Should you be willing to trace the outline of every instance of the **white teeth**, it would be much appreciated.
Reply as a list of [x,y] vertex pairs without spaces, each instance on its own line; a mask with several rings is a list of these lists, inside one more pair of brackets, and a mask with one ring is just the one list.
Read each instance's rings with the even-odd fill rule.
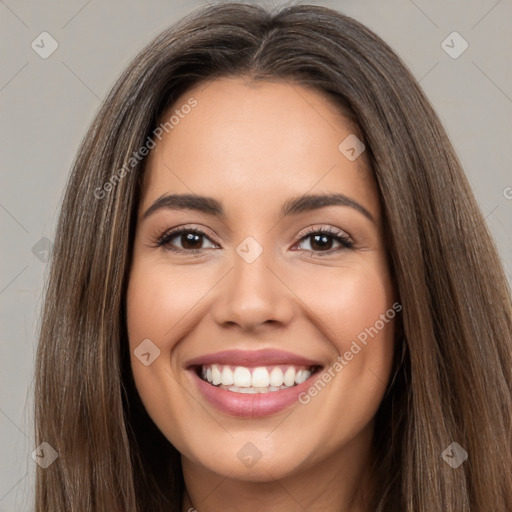
[[251,387],[251,373],[249,369],[244,367],[239,366],[235,368],[233,376],[235,386],[247,388]]
[[254,388],[249,387],[245,388],[244,387],[240,387],[239,389],[238,387],[238,392],[240,393],[251,394],[255,394],[259,392]]
[[311,374],[311,371],[307,370],[301,370],[296,374],[295,379],[295,383],[298,384],[302,383],[303,382],[309,378]]
[[270,386],[278,387],[282,385],[284,380],[284,378],[282,370],[278,367],[274,367],[271,371],[269,377],[269,382]]
[[252,375],[252,388],[256,388],[260,387],[265,388],[269,386],[269,373],[265,367],[258,367],[253,370]]
[[285,389],[304,382],[311,376],[311,371],[307,369],[290,366],[261,367],[249,368],[238,366],[233,369],[228,365],[210,364],[212,365],[202,366],[201,373],[202,378],[215,386],[219,386],[225,389],[242,393],[263,393]]
[[220,388],[229,390],[229,391],[248,394],[263,393],[278,391],[282,389],[289,389],[288,387],[283,385],[279,387],[275,387],[271,386],[263,388],[252,388],[254,387],[246,388],[239,388],[235,386],[222,386],[221,384]]
[[222,385],[233,385],[234,383],[233,372],[229,366],[224,366],[224,368],[222,374]]
[[219,370],[218,366],[215,364],[213,365],[212,366],[212,382],[214,385],[218,385],[220,384],[222,379],[221,377],[221,373]]
[[289,367],[284,374],[284,384],[289,387],[293,386],[295,383],[295,376],[296,372],[294,367]]

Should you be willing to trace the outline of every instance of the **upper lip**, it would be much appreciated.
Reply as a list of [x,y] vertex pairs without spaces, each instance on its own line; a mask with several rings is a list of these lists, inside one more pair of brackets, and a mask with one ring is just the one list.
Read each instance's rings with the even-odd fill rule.
[[238,350],[227,350],[208,354],[189,360],[186,364],[187,367],[208,365],[213,364],[221,364],[246,367],[288,365],[312,367],[315,366],[323,366],[319,362],[288,352],[276,349],[263,349],[258,351]]

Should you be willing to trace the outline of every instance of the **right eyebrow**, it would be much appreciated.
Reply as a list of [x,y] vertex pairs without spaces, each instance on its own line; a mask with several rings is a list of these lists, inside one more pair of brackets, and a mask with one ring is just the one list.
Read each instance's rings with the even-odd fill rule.
[[181,210],[185,209],[194,210],[204,213],[217,216],[221,218],[225,218],[225,213],[221,203],[215,199],[207,197],[189,194],[167,194],[159,197],[143,214],[142,219],[145,219],[157,211],[163,209]]

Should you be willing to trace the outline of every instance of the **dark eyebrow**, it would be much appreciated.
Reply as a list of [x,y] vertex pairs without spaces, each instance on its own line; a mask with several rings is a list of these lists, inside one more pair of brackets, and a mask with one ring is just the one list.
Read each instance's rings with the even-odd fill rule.
[[[281,217],[298,214],[329,206],[347,206],[355,209],[376,224],[376,221],[371,213],[359,203],[345,195],[336,193],[337,194],[315,195],[304,195],[289,199],[283,204],[280,214]],[[184,210],[194,210],[221,218],[225,218],[225,212],[221,203],[215,199],[207,197],[190,194],[170,194],[159,197],[144,213],[141,219],[145,219],[156,211],[161,209]]]
[[281,217],[297,214],[329,206],[347,206],[352,208],[361,213],[374,223],[376,224],[376,220],[368,210],[355,200],[343,194],[333,193],[334,194],[314,195],[305,195],[292,198],[285,202],[281,210]]

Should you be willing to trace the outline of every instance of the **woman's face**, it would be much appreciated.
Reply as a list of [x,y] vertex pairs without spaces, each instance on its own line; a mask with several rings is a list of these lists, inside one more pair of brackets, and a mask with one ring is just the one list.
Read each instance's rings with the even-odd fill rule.
[[[220,79],[202,84],[182,95],[162,122],[174,114],[175,118],[149,155],[134,244],[127,299],[127,319],[132,368],[138,392],[151,418],[170,442],[181,452],[184,469],[245,480],[265,481],[338,464],[359,464],[369,450],[373,417],[383,397],[391,369],[394,333],[394,293],[385,253],[378,196],[365,158],[349,124],[338,114],[334,105],[317,91],[284,82],[249,85],[241,79]],[[336,196],[337,201],[311,199],[323,195]],[[183,234],[169,234],[159,246],[162,235],[184,228]]]

